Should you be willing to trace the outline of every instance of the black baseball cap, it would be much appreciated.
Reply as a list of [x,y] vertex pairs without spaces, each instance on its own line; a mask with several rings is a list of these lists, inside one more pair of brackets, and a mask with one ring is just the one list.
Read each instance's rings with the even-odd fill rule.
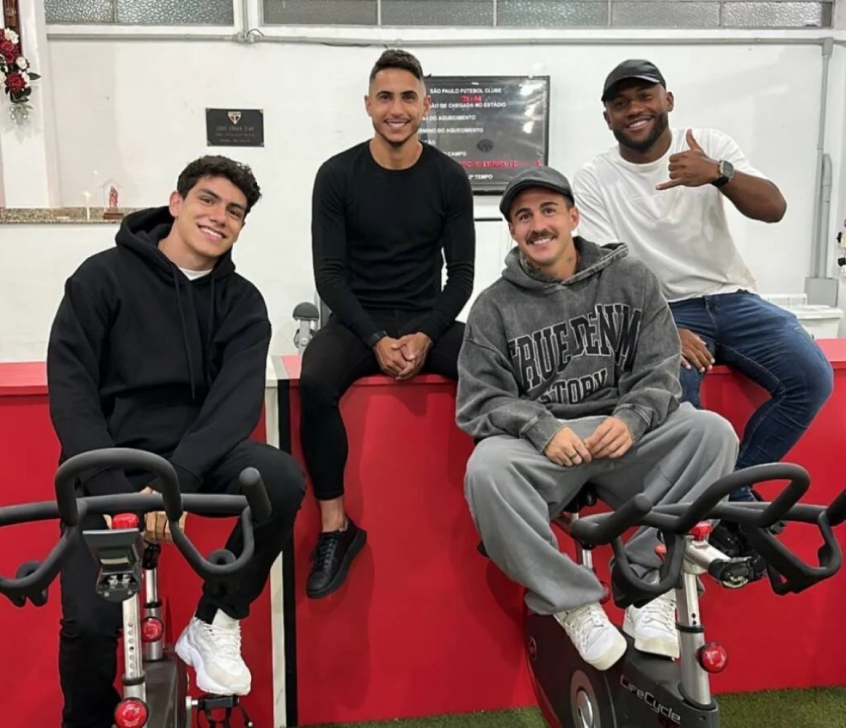
[[499,209],[506,220],[510,222],[510,214],[511,206],[519,193],[524,189],[539,187],[550,189],[559,193],[573,200],[573,193],[569,180],[562,174],[549,166],[537,166],[525,170],[514,177],[508,183],[501,199]]
[[603,103],[607,101],[616,85],[623,80],[632,79],[638,79],[656,84],[660,84],[666,88],[666,83],[664,77],[656,66],[648,60],[638,59],[629,59],[621,63],[610,72],[605,81],[601,99]]

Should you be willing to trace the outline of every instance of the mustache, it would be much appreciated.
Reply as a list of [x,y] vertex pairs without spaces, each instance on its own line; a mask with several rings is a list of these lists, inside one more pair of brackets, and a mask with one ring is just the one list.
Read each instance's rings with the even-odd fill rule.
[[545,229],[539,232],[534,232],[529,235],[526,240],[527,244],[531,244],[540,239],[549,238],[553,238],[556,236],[550,231]]

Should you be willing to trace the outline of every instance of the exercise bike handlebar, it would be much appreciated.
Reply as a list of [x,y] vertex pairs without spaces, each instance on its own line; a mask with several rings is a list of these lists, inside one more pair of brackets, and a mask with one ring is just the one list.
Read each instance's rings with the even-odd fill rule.
[[[254,468],[246,468],[238,478],[244,495],[180,494],[175,470],[167,460],[154,454],[125,448],[115,448],[86,452],[69,459],[58,470],[55,477],[56,501],[50,501],[0,508],[0,527],[38,521],[60,519],[63,526],[60,539],[42,563],[31,561],[19,567],[14,580],[0,576],[0,592],[18,606],[23,606],[27,597],[38,606],[46,602],[46,589],[59,573],[73,538],[77,535],[86,516],[130,513],[140,516],[152,512],[164,511],[168,520],[173,541],[195,572],[207,581],[230,579],[236,575],[248,564],[254,553],[253,523],[262,522],[270,517],[272,509],[260,473]],[[159,477],[163,492],[148,494],[121,494],[101,496],[75,497],[75,479],[87,470],[117,467],[149,470]],[[240,516],[243,536],[243,549],[238,557],[225,549],[215,550],[207,560],[202,556],[180,527],[179,520],[185,512],[218,516]]]
[[[46,602],[46,589],[59,573],[78,530],[78,524],[64,529],[60,539],[42,562],[30,561],[23,563],[18,569],[14,578],[0,577],[0,592],[12,601],[15,606],[23,607],[28,598],[35,606],[43,606]],[[55,500],[35,503],[9,506],[0,509],[0,527],[35,522],[58,519],[60,515],[59,507]]]
[[[810,477],[805,469],[795,464],[777,463],[755,466],[734,472],[718,480],[692,503],[653,507],[646,495],[639,494],[614,512],[586,516],[573,523],[571,531],[574,538],[586,545],[612,544],[619,576],[623,583],[642,594],[657,595],[674,586],[680,576],[684,557],[684,538],[698,522],[725,519],[743,524],[752,546],[766,559],[773,590],[780,594],[801,591],[837,572],[842,565],[842,551],[831,529],[846,520],[846,489],[828,506],[797,504],[810,486]],[[661,532],[667,547],[667,557],[660,571],[658,583],[648,583],[636,575],[626,555],[621,538],[628,529],[639,526],[654,527]],[[818,527],[824,542],[818,553],[818,566],[805,564],[767,530],[779,520],[812,523]],[[788,484],[772,502],[725,502],[726,497],[738,488],[772,480],[789,480]]]

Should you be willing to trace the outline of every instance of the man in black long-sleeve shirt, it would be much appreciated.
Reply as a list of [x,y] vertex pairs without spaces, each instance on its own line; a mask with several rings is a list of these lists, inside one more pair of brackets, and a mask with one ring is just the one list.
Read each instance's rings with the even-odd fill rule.
[[[472,294],[475,252],[472,190],[463,168],[440,151],[417,140],[418,126],[430,107],[419,60],[405,51],[388,50],[378,59],[371,73],[366,107],[375,131],[373,138],[332,157],[320,167],[314,184],[312,228],[314,269],[318,294],[333,314],[327,325],[320,329],[305,350],[301,375],[301,439],[306,463],[321,512],[322,527],[307,585],[308,597],[321,598],[337,590],[345,580],[350,564],[366,543],[366,533],[346,516],[343,499],[348,437],[337,404],[350,385],[359,378],[381,372],[399,380],[407,380],[424,370],[457,379],[456,361],[463,336],[463,325],[455,320]],[[441,287],[444,258],[447,272],[446,286]]]
[[[198,688],[211,694],[244,695],[251,689],[251,675],[240,654],[240,624],[263,589],[269,573],[292,529],[305,489],[304,475],[289,454],[249,438],[261,416],[271,324],[259,289],[237,273],[230,252],[260,191],[250,169],[224,157],[204,157],[188,165],[179,177],[169,205],[130,213],[121,223],[114,247],[87,258],[69,278],[51,330],[47,358],[50,411],[64,460],[87,451],[118,446],[141,449],[166,457],[175,469],[182,492],[235,492],[241,470],[251,465],[261,472],[272,507],[271,518],[254,528],[255,551],[236,588],[223,591],[206,586],[194,616],[176,643],[177,654],[195,669]],[[95,590],[99,566],[79,536],[61,572],[62,614],[58,667],[64,696],[62,728],[111,728],[119,696],[114,687],[121,605],[104,599]],[[154,488],[152,474],[114,469],[84,474],[77,486],[84,495],[99,496]],[[146,526],[148,539],[169,540],[169,528],[163,514],[149,514]],[[237,555],[244,549],[241,527],[237,524],[225,547]],[[88,516],[82,528],[103,528],[103,517]]]

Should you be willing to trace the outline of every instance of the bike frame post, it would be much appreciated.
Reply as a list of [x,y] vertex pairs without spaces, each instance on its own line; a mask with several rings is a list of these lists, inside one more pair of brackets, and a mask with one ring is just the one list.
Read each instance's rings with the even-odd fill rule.
[[138,698],[146,703],[146,687],[145,674],[143,668],[140,626],[140,618],[139,599],[137,593],[135,596],[122,602],[123,620],[123,639],[124,661],[123,692],[125,698]]
[[704,626],[701,619],[697,576],[686,569],[682,575],[682,586],[676,590],[677,627],[679,632],[681,688],[683,695],[692,702],[701,706],[710,706],[712,702],[709,674],[701,666],[698,658],[699,652],[705,643]]
[[[148,544],[146,548],[143,561],[144,567],[144,584],[145,592],[144,615],[145,619],[150,618],[157,619],[163,626],[162,611],[162,604],[159,598],[157,574],[158,559],[161,547],[157,544]],[[160,639],[143,643],[144,659],[148,661],[158,661],[164,658],[164,628]]]

